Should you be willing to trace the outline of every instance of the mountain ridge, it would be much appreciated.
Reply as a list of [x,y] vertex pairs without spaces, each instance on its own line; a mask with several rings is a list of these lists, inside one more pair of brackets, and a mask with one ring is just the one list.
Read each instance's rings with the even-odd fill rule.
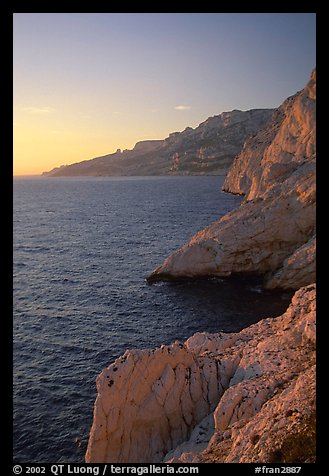
[[269,121],[275,109],[253,109],[245,111],[233,110],[209,117],[195,128],[187,127],[182,132],[171,132],[166,139],[138,141],[133,149],[117,150],[116,152],[78,162],[68,165],[63,165],[41,174],[48,177],[67,176],[102,176],[167,175],[225,175],[232,163],[234,158],[241,150],[246,140],[250,135],[254,134]]
[[239,207],[194,235],[189,242],[173,253],[147,277],[149,283],[164,280],[210,276],[225,277],[240,273],[257,274],[264,276],[264,286],[271,288],[276,287],[297,289],[314,281],[315,277],[315,249],[316,167],[316,71],[314,70],[306,87],[283,102],[282,106],[275,112],[266,126],[246,141],[241,153],[235,158],[223,185],[223,190],[246,196]]

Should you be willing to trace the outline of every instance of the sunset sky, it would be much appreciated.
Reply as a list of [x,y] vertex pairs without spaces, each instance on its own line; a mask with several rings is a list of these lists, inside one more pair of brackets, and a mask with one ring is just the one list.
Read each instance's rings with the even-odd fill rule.
[[277,107],[288,96],[303,88],[315,66],[315,13],[269,13],[265,14],[249,13],[120,13],[14,13],[14,175],[39,174],[60,165],[77,162],[113,152],[118,148],[132,148],[137,141],[148,139],[163,139],[173,132],[196,126],[210,116],[234,109],[242,109]]

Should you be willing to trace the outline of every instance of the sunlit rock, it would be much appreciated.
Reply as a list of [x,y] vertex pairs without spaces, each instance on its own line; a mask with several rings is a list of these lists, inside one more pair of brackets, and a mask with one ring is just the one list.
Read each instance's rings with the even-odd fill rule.
[[[291,420],[287,410],[293,409],[300,417],[300,421],[306,421],[315,409],[315,383],[312,379],[315,365],[315,312],[316,308],[315,285],[311,285],[296,292],[288,309],[281,317],[265,319],[237,333],[229,334],[196,333],[183,344],[179,342],[151,350],[130,350],[103,371],[97,379],[98,396],[95,402],[93,423],[86,455],[86,463],[140,463],[168,461],[177,462],[200,461],[211,458],[216,459],[216,452],[222,453],[223,441],[230,442],[229,451],[221,461],[267,461],[270,455],[271,442],[283,442],[286,422]],[[261,450],[259,454],[250,450],[254,434],[260,435]],[[277,430],[274,435],[272,427],[274,417],[278,421]]]
[[[315,146],[315,72],[313,72],[310,82],[301,92],[286,100],[267,127],[247,142],[243,150],[235,161],[224,184],[224,189],[231,192],[246,194],[246,200],[237,208],[195,235],[188,243],[168,257],[163,264],[154,270],[147,278],[150,283],[163,280],[210,276],[226,277],[235,274],[251,274],[268,275],[273,272],[272,278],[268,278],[267,287],[291,287],[295,289],[314,281],[316,181]],[[311,240],[311,245],[303,246]]]

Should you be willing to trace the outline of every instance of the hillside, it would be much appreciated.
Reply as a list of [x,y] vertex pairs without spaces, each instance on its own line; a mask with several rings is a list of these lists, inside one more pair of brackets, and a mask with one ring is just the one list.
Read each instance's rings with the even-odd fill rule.
[[43,175],[55,177],[64,176],[136,176],[163,175],[201,175],[208,174],[221,175],[226,174],[234,158],[241,150],[246,139],[265,125],[273,113],[273,109],[256,109],[247,111],[241,111],[235,110],[211,117],[195,128],[187,127],[184,131],[171,133],[165,140],[151,140],[137,142],[132,150],[118,150],[114,153],[69,165],[65,165],[43,173]]
[[280,287],[297,289],[314,281],[315,277],[315,237],[316,175],[315,135],[316,121],[315,111],[316,93],[316,74],[314,70],[309,82],[304,89],[285,101],[264,128],[246,142],[245,146],[232,165],[223,186],[226,191],[245,195],[245,199],[241,206],[199,232],[185,245],[166,259],[148,278],[149,282],[171,279],[211,276],[223,277],[238,274],[256,274],[265,276],[264,284],[269,288]]

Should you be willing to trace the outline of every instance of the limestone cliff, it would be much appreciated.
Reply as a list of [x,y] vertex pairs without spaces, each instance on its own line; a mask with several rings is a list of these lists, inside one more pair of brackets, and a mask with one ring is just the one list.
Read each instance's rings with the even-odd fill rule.
[[301,462],[314,461],[315,362],[315,285],[311,285],[296,292],[287,311],[281,317],[265,319],[237,333],[229,334],[196,333],[184,343],[179,342],[153,350],[130,350],[103,371],[97,379],[98,394],[94,409],[94,417],[86,457],[88,463],[116,462],[127,463],[168,462]]
[[257,132],[271,117],[274,109],[253,109],[255,110],[243,111],[235,110],[210,117],[195,128],[187,127],[184,131],[171,133],[165,140],[150,140],[138,142],[132,150],[122,150],[118,149],[115,153],[65,166],[59,167],[43,174],[47,176],[107,176],[160,175],[195,175],[214,174],[221,175],[226,174],[234,158],[240,151],[248,136]]
[[290,287],[294,289],[314,281],[315,269],[315,216],[316,196],[315,141],[315,121],[316,77],[314,71],[309,82],[305,88],[294,96],[286,100],[273,116],[267,127],[248,140],[233,164],[224,183],[224,189],[234,193],[245,194],[246,198],[239,208],[231,212],[195,235],[190,242],[174,253],[148,277],[149,283],[160,280],[206,276],[228,276],[239,273],[265,275],[264,285],[270,287]]
[[172,255],[148,277],[149,281],[204,276],[229,276],[233,274],[263,274],[266,287],[298,288],[287,311],[277,318],[266,318],[238,333],[224,334],[197,333],[184,342],[149,350],[129,350],[101,373],[97,379],[97,396],[94,408],[94,418],[85,460],[90,463],[205,462],[223,462],[298,463],[315,461],[315,315],[316,307],[315,258],[315,71],[309,83],[303,90],[287,100],[274,114],[268,126],[249,140],[235,161],[224,186],[227,191],[246,195],[242,205],[195,235],[190,242]]
[[263,197],[271,187],[283,182],[304,164],[309,163],[315,164],[316,146],[316,130],[315,126],[316,116],[316,71],[314,70],[311,75],[310,81],[304,89],[288,99],[276,110],[271,119],[264,128],[247,140],[241,152],[235,159],[223,185],[225,191],[246,195],[247,200]]

